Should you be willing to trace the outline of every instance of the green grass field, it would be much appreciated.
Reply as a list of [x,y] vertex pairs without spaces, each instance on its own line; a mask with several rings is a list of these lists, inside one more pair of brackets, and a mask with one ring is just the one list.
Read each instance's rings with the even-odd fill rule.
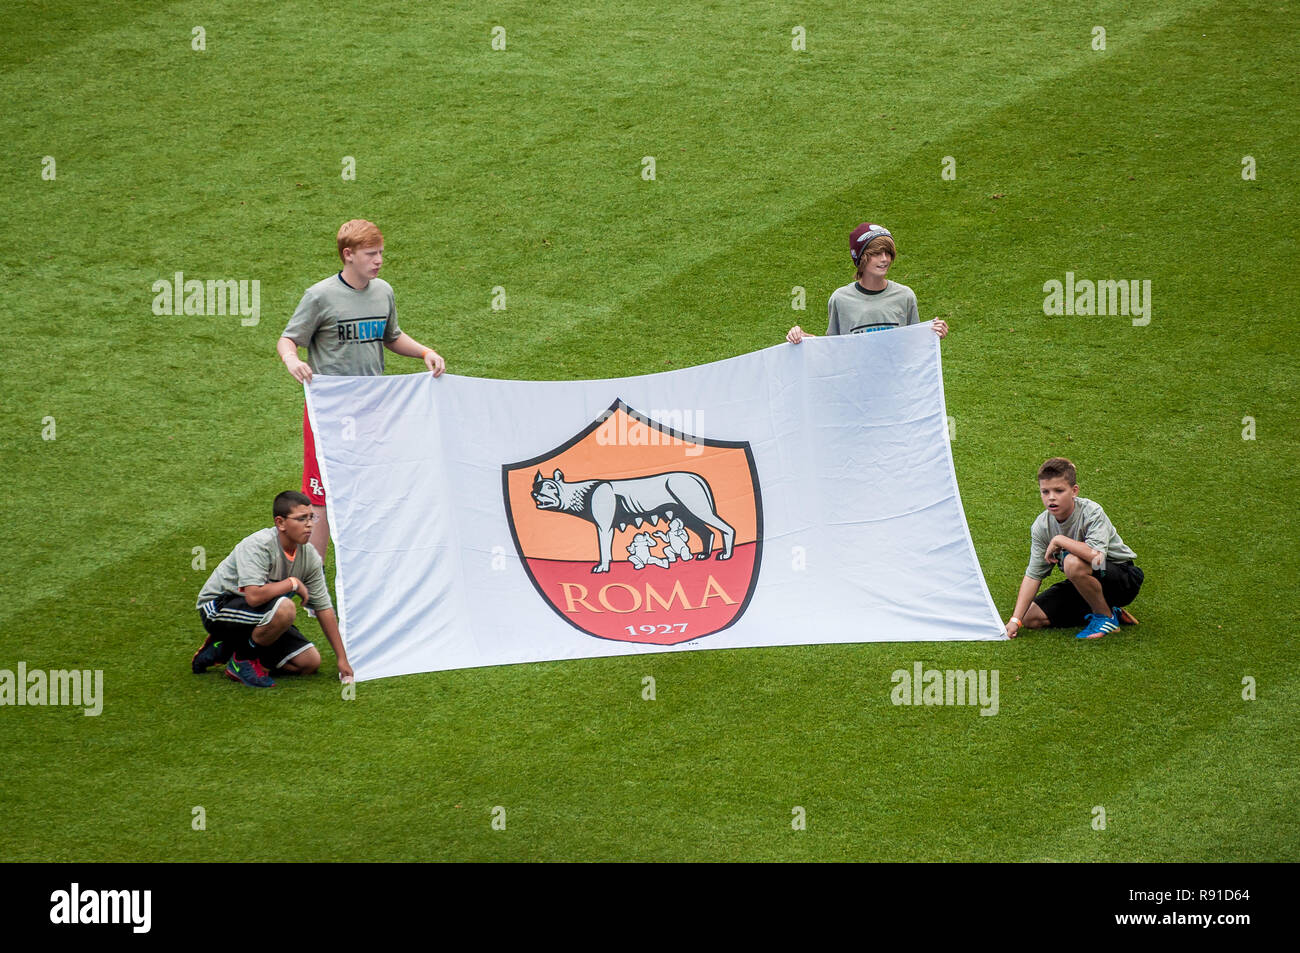
[[[1275,1],[1043,4],[896,0],[882,7],[600,1],[571,8],[373,3],[351,9],[287,1],[249,17],[244,3],[10,2],[0,13],[4,201],[11,239],[3,259],[3,403],[0,407],[0,669],[103,669],[103,715],[68,708],[0,707],[0,860],[1300,860],[1296,562],[1289,502],[1297,484],[1297,79],[1300,46],[1291,11]],[[327,657],[321,674],[260,693],[187,668],[202,635],[192,606],[208,571],[245,535],[267,524],[270,498],[299,484],[301,390],[275,357],[274,344],[305,287],[337,269],[332,236],[352,216],[379,222],[403,328],[443,353],[453,374],[524,379],[598,378],[697,364],[773,345],[794,322],[822,331],[828,293],[852,279],[846,235],[859,221],[885,222],[899,241],[894,277],[916,290],[922,318],[950,321],[943,357],[956,467],[975,544],[1000,612],[1009,612],[1026,560],[1039,461],[1063,453],[1078,463],[1083,495],[1101,501],[1147,572],[1135,630],[1083,645],[1062,629],[989,644],[879,644],[686,653],[445,672],[364,683],[344,702],[319,628],[304,626]],[[891,672],[913,665],[1000,670],[1000,713],[890,705]],[[154,316],[152,282],[187,277],[261,281],[260,323],[229,316]],[[1044,282],[1077,278],[1151,281],[1152,317],[1043,315]],[[493,286],[507,288],[508,310],[489,309]],[[641,700],[642,676],[656,677],[657,701]],[[807,288],[807,311],[791,310],[793,286]],[[416,362],[390,357],[389,373],[414,373]],[[493,26],[506,27],[506,50],[491,49]]]

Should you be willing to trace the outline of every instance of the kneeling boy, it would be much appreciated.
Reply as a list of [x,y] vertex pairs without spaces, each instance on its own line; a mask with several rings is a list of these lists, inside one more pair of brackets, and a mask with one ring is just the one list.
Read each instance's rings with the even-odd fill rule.
[[324,578],[322,559],[313,546],[308,545],[315,517],[309,496],[297,491],[282,492],[273,502],[274,525],[244,538],[213,572],[198,597],[197,608],[208,637],[192,661],[192,671],[200,674],[213,664],[224,664],[227,677],[252,687],[274,687],[269,674],[312,674],[322,662],[318,650],[293,624],[297,611],[291,597],[296,595],[317,613],[318,620],[336,654],[341,678],[349,681],[352,676]]
[[[1038,628],[1083,625],[1076,638],[1092,640],[1118,630],[1121,624],[1136,624],[1136,620],[1123,608],[1135,600],[1144,579],[1143,571],[1134,564],[1135,554],[1123,541],[1099,504],[1079,496],[1075,464],[1064,458],[1053,458],[1044,462],[1037,473],[1044,510],[1031,527],[1031,554],[1013,614],[1006,624],[1006,635],[1014,638],[1021,627]],[[1037,595],[1042,581],[1059,564],[1068,579]]]

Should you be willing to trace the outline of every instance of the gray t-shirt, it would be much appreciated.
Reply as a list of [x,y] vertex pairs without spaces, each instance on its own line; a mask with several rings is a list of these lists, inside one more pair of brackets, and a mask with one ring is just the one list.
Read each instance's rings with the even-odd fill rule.
[[296,576],[312,595],[307,605],[317,611],[333,608],[326,584],[322,561],[314,546],[309,543],[298,546],[294,558],[290,559],[280,546],[276,529],[270,526],[244,538],[210,575],[199,596],[196,608],[226,592],[238,593],[243,587],[263,585]]
[[1044,561],[1046,550],[1053,536],[1063,535],[1070,539],[1083,542],[1094,550],[1103,553],[1107,562],[1133,562],[1137,556],[1123,541],[1099,504],[1083,497],[1077,497],[1070,517],[1062,524],[1046,510],[1039,514],[1031,527],[1031,554],[1025,575],[1035,579],[1043,579],[1050,575],[1053,566]]
[[833,291],[828,303],[829,320],[827,334],[832,335],[872,332],[920,323],[916,297],[911,288],[893,281],[887,281],[886,287],[878,292],[868,291],[855,282]]
[[387,282],[378,278],[372,279],[364,290],[353,289],[344,281],[340,272],[311,286],[306,292],[282,334],[308,350],[307,362],[315,374],[342,376],[380,376],[384,370],[384,343],[395,341],[401,333],[397,320],[393,290]]

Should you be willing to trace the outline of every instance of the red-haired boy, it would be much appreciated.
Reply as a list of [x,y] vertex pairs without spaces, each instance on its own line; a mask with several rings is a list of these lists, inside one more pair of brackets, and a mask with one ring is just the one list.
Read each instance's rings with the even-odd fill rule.
[[[309,382],[314,374],[345,376],[376,376],[384,374],[384,348],[400,355],[421,359],[436,378],[446,369],[444,359],[434,351],[416,342],[398,327],[393,288],[379,276],[385,242],[378,228],[367,220],[355,219],[342,224],[337,236],[337,249],[344,266],[338,273],[315,284],[306,291],[277,344],[277,351],[292,376],[300,382]],[[324,487],[317,464],[313,433],[304,407],[303,429],[304,441],[302,492],[310,497],[316,518],[310,541],[324,560],[330,539]],[[298,347],[307,347],[307,361],[300,360]]]

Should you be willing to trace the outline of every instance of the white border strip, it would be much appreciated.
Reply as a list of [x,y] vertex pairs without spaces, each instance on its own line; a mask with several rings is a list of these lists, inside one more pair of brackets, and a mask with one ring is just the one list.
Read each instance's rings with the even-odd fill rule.
[[[352,661],[352,648],[348,636],[348,619],[344,581],[343,561],[339,544],[340,537],[337,527],[332,521],[330,527],[331,538],[334,543],[334,550],[336,563],[335,586],[339,632],[350,665]],[[322,447],[321,432],[318,426],[309,382],[304,382],[303,385],[309,421],[313,432],[315,453],[318,467],[326,492],[326,510],[328,515],[330,482],[326,469],[326,462]],[[357,681],[362,679],[357,675]]]
[[933,320],[925,324],[931,331],[936,357],[935,366],[938,377],[941,416],[946,454],[953,493],[958,503],[962,527],[970,555],[978,572],[980,581],[993,622],[998,629],[1002,640],[1009,641],[1005,629],[990,592],[974,546],[959,489],[952,450],[952,440],[948,430],[948,418],[942,371],[942,354],[939,337],[933,330]]

